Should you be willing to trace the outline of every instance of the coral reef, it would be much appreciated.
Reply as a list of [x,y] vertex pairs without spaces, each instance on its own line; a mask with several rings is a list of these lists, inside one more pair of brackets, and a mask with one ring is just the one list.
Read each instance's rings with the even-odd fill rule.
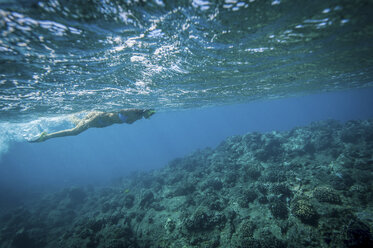
[[316,226],[318,222],[319,216],[312,204],[308,201],[304,199],[300,199],[295,201],[292,207],[292,213],[302,221],[303,223]]
[[0,247],[29,248],[37,247],[56,248],[61,247],[103,248],[230,247],[234,248],[255,247],[372,247],[373,207],[373,120],[353,121],[342,124],[335,121],[317,122],[305,127],[299,127],[286,132],[254,133],[228,138],[214,149],[208,148],[172,161],[162,169],[149,172],[136,172],[120,181],[106,187],[72,187],[46,196],[28,207],[21,207],[3,215],[0,220]]
[[314,190],[313,195],[319,202],[325,202],[335,204],[341,204],[341,200],[338,194],[332,189],[328,187],[318,187]]

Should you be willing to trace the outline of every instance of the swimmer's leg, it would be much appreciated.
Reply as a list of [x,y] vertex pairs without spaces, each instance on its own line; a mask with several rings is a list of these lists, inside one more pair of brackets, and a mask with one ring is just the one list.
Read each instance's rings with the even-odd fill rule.
[[72,123],[76,126],[83,120],[79,118],[75,115],[74,115],[69,118]]
[[[100,113],[99,111],[92,111],[87,113],[86,111],[83,111],[76,113],[70,116],[69,118],[72,123],[76,126],[80,124],[80,122],[85,121],[92,119],[92,117]],[[79,116],[81,117],[78,117]]]
[[88,129],[88,125],[80,124],[80,125],[78,124],[75,128],[59,131],[54,133],[48,134],[46,132],[42,132],[40,136],[36,140],[30,141],[31,143],[42,142],[43,142],[49,139],[58,137],[73,136],[77,135],[84,131]]

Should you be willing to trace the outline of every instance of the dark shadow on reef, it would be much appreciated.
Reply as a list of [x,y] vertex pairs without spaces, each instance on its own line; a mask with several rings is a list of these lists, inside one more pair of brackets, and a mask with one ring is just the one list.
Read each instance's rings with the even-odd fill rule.
[[297,128],[287,132],[251,133],[241,136],[230,137],[216,148],[198,151],[189,156],[172,161],[165,168],[148,173],[136,173],[107,188],[70,188],[47,196],[28,209],[21,207],[1,217],[0,232],[1,247],[27,248],[40,247],[118,248],[157,247],[233,247],[238,248],[253,247],[257,248],[306,247],[373,247],[372,235],[373,215],[373,120],[347,122],[343,125],[334,121],[314,123],[307,127]]

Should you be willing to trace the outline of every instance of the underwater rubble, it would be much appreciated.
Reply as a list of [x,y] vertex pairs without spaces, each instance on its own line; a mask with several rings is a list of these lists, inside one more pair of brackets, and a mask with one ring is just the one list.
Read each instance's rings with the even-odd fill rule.
[[41,247],[113,248],[214,247],[254,248],[311,247],[373,247],[373,120],[353,121],[342,123],[330,120],[311,124],[305,127],[298,127],[286,132],[252,133],[228,138],[214,149],[203,149],[183,158],[175,159],[162,169],[150,172],[137,172],[123,179],[118,183],[104,188],[84,187],[72,187],[47,196],[29,208],[21,207],[2,216],[0,220],[0,247],[28,248]]

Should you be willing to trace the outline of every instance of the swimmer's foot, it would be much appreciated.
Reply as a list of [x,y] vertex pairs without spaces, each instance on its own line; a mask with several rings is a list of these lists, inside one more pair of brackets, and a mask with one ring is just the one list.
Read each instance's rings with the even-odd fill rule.
[[29,141],[31,143],[36,143],[45,141],[47,136],[47,132],[43,131],[37,139]]

